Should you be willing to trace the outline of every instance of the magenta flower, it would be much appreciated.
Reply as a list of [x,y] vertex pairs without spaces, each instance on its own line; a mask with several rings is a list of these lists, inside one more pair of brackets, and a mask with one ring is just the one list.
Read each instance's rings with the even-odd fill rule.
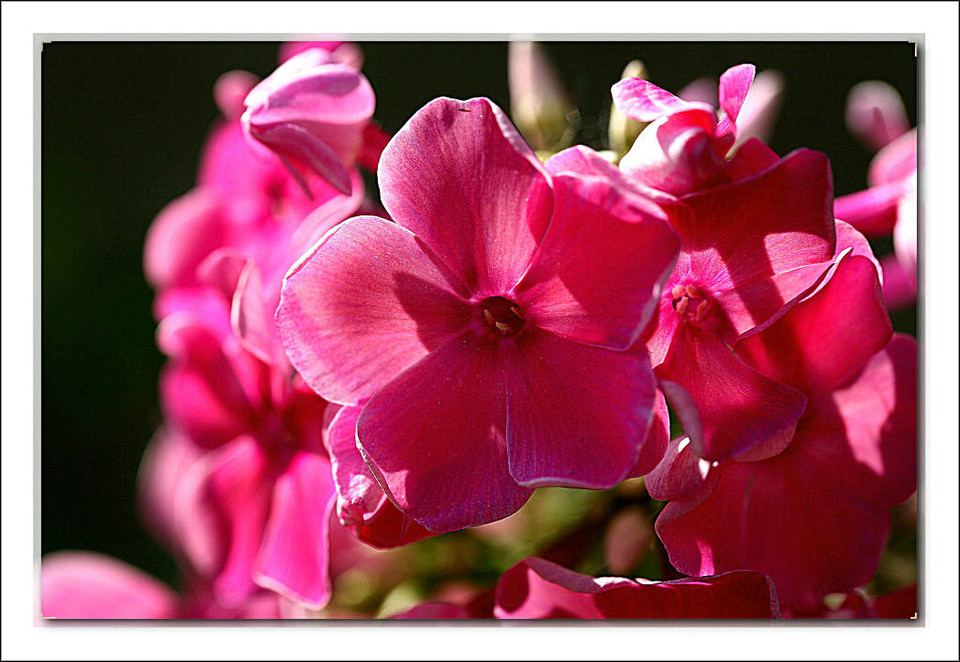
[[764,572],[775,582],[782,604],[795,608],[810,608],[829,592],[845,592],[868,581],[876,569],[889,529],[889,508],[908,499],[916,486],[916,340],[894,333],[882,302],[875,264],[859,255],[845,255],[817,290],[761,332],[741,340],[734,346],[738,359],[763,376],[805,394],[806,408],[781,453],[756,461],[723,460],[711,462],[698,458],[688,437],[673,440],[661,465],[646,479],[652,496],[669,501],[655,525],[674,566],[686,575],[709,575],[736,569]]
[[631,190],[615,185],[619,174],[609,163],[606,177],[581,177],[544,168],[497,107],[484,98],[461,102],[443,97],[422,108],[385,148],[378,173],[384,206],[396,223],[373,217],[356,217],[336,227],[286,277],[277,316],[282,342],[295,368],[316,391],[331,402],[364,406],[357,422],[357,442],[380,485],[399,508],[431,531],[442,532],[490,522],[515,512],[538,485],[608,488],[624,478],[638,457],[653,409],[654,382],[645,353],[621,351],[633,344],[650,313],[662,281],[676,259],[677,242],[661,209]]
[[814,284],[828,267],[835,253],[836,231],[830,209],[832,188],[829,164],[824,154],[800,149],[752,177],[683,197],[684,204],[694,213],[673,226],[681,240],[681,253],[677,266],[666,283],[659,303],[657,324],[648,335],[647,343],[662,389],[675,408],[697,456],[710,460],[732,457],[759,459],[777,454],[791,438],[795,424],[805,409],[805,395],[757,372],[729,350],[739,337],[762,328],[784,312],[786,305]]
[[620,161],[621,170],[651,187],[675,195],[682,195],[739,179],[755,172],[776,160],[776,154],[754,137],[738,143],[738,128],[749,119],[749,130],[766,118],[754,108],[741,118],[740,114],[754,78],[755,66],[743,63],[728,70],[719,79],[719,105],[724,114],[719,120],[712,105],[696,101],[686,101],[640,78],[627,78],[613,85],[612,94],[617,108],[628,117],[651,124],[641,132],[630,151]]
[[293,56],[251,90],[244,101],[246,108],[241,118],[245,132],[255,147],[273,152],[310,199],[313,195],[304,172],[313,172],[339,191],[349,196],[352,187],[350,170],[355,164],[363,148],[364,132],[374,112],[374,93],[367,79],[353,66],[339,62],[330,52],[322,48],[311,48]]
[[119,560],[102,554],[90,552],[65,551],[46,555],[41,563],[41,613],[44,618],[69,619],[104,619],[241,618],[269,619],[281,617],[281,597],[263,590],[232,609],[224,608],[211,599],[210,593],[200,586],[192,586],[182,594],[174,592],[169,586],[149,575]]
[[866,596],[859,590],[853,591],[843,597],[843,601],[838,605],[831,606],[823,603],[808,609],[785,609],[783,613],[784,618],[803,619],[916,619],[918,614],[918,604],[917,585],[913,584],[873,599]]

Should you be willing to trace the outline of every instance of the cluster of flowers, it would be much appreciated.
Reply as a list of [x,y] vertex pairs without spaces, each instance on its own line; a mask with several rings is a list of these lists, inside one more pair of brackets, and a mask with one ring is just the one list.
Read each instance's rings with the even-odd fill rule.
[[[141,477],[143,508],[155,532],[177,556],[184,578],[181,594],[112,558],[64,552],[45,558],[42,573],[43,614],[58,617],[304,617],[330,601],[330,566],[347,565],[366,547],[388,548],[499,520],[518,511],[537,488],[552,486],[604,490],[641,476],[651,497],[667,502],[655,525],[673,567],[688,578],[665,582],[589,577],[536,557],[519,561],[491,590],[467,602],[429,601],[402,615],[408,618],[725,618],[910,616],[916,612],[916,587],[873,602],[854,592],[875,574],[890,530],[890,510],[916,491],[917,341],[893,330],[883,297],[900,302],[916,291],[916,137],[884,88],[866,86],[851,98],[851,123],[879,149],[867,191],[835,200],[828,157],[803,148],[781,157],[757,138],[777,95],[751,90],[756,70],[746,63],[725,72],[713,94],[673,94],[629,75],[611,88],[621,125],[643,130],[615,157],[582,146],[534,151],[500,108],[486,98],[432,100],[391,138],[372,121],[376,102],[356,44],[302,41],[283,46],[280,66],[263,81],[243,72],[225,73],[213,90],[223,116],[206,145],[196,188],[161,211],[147,237],[144,267],[154,290],[159,346],[169,358],[160,380],[166,422],[146,452]],[[897,275],[878,261],[861,231],[895,234]],[[535,76],[526,97],[536,119],[549,119],[550,78]],[[377,176],[379,205],[366,194],[361,168]],[[831,610],[822,599],[836,592],[850,597]],[[671,440],[671,411],[684,434]]]

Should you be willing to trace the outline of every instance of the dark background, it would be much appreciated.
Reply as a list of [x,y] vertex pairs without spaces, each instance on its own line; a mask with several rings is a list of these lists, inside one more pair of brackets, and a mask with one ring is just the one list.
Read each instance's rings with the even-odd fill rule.
[[[65,549],[89,549],[111,554],[173,583],[177,574],[172,560],[142,529],[136,508],[135,483],[140,456],[161,420],[156,380],[164,359],[155,347],[152,293],[142,274],[142,245],[149,224],[166,203],[192,188],[203,141],[217,114],[211,92],[215,79],[227,70],[244,69],[265,77],[275,68],[279,43],[57,42],[44,44],[41,60],[41,270],[41,553]],[[863,188],[871,153],[847,133],[844,122],[845,95],[856,82],[875,78],[891,83],[902,93],[913,125],[917,120],[918,64],[912,43],[734,42],[547,42],[545,46],[583,117],[576,142],[604,149],[611,88],[630,59],[643,59],[653,82],[674,92],[704,74],[716,77],[729,67],[744,62],[782,71],[787,87],[770,146],[781,155],[801,146],[824,151],[831,159],[838,196]],[[375,120],[394,133],[421,105],[438,96],[461,98],[484,96],[509,109],[506,42],[361,42],[365,55],[364,71],[378,96]],[[895,315],[896,328],[916,334],[916,312]],[[890,242],[879,242],[877,252],[890,250]]]

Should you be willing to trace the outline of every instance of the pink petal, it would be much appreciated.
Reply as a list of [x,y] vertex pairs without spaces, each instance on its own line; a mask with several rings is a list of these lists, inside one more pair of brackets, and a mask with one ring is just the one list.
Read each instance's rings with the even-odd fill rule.
[[857,483],[865,494],[870,494],[875,501],[889,507],[906,501],[917,489],[917,341],[906,334],[895,334],[885,349],[873,357],[852,385],[833,393],[833,401],[843,420],[842,431],[853,457],[858,462],[857,470],[848,472],[847,483]]
[[888,310],[893,311],[904,309],[916,303],[916,286],[910,275],[903,267],[894,255],[888,255],[883,258],[882,267],[884,278],[882,289],[883,300]]
[[868,181],[871,186],[875,186],[905,180],[917,171],[918,164],[917,149],[917,131],[914,129],[893,141],[877,154],[870,166],[868,173]]
[[337,514],[341,523],[345,526],[355,525],[363,522],[366,515],[373,513],[382,502],[386,501],[386,497],[365,462],[356,444],[356,425],[363,406],[348,406],[339,408],[326,429],[324,436],[324,444],[328,448],[337,495]]
[[728,176],[734,181],[751,177],[775,165],[779,160],[779,156],[770,148],[755,138],[748,138],[741,143],[738,138],[738,143],[733,154],[728,160],[726,170]]
[[835,200],[834,211],[837,219],[842,219],[866,235],[872,237],[888,235],[892,232],[897,216],[897,204],[903,194],[903,186],[901,182],[892,182],[840,197]]
[[635,342],[659,300],[661,286],[676,262],[679,242],[667,223],[667,215],[651,202],[614,187],[611,179],[584,178],[562,174],[554,176],[555,206],[553,220],[529,270],[515,289],[521,307],[531,323],[564,337],[587,344],[614,349],[625,349]]
[[917,617],[919,606],[917,588],[917,583],[877,598],[872,607],[877,618],[886,619],[909,619]]
[[514,286],[529,266],[530,260],[550,221],[552,202],[549,180],[535,154],[526,145],[500,109],[484,97],[461,101],[442,97],[431,102],[415,114],[397,134],[383,152],[378,173],[383,204],[395,221],[421,238],[460,277],[472,293],[482,296],[500,296]]
[[585,346],[541,331],[531,331],[518,338],[507,369],[507,443],[511,475],[520,484],[529,487],[552,485],[598,489],[610,488],[624,479],[635,464],[653,414],[655,383],[646,355],[638,352],[617,352]]
[[[730,68],[721,75],[719,82],[719,106],[725,113],[727,122],[735,125],[753,82],[756,71],[755,65],[750,64],[742,64]],[[718,134],[723,134],[722,128],[718,128]]]
[[681,324],[663,364],[657,368],[657,375],[661,382],[661,387],[677,413],[697,455],[710,461],[739,456],[743,459],[759,459],[777,454],[789,444],[798,419],[805,411],[806,399],[803,393],[767,378],[752,369],[735,355],[714,333],[688,324]]
[[772,133],[772,129],[780,106],[784,88],[783,76],[779,72],[772,70],[766,70],[759,73],[754,80],[737,117],[737,142],[733,148],[739,150],[746,141],[753,138],[763,141],[767,141]]
[[158,329],[158,343],[163,351],[174,359],[165,366],[161,375],[160,388],[165,412],[170,419],[200,445],[210,447],[219,445],[250,429],[255,414],[248,392],[238,376],[235,365],[224,352],[224,347],[214,333],[197,320],[184,312],[166,318]]
[[384,499],[368,518],[354,526],[354,532],[357,538],[370,546],[380,549],[387,549],[405,545],[435,535],[409,516],[401,511],[389,500]]
[[846,123],[849,130],[874,150],[878,150],[910,129],[909,122],[901,96],[895,88],[885,82],[872,80],[862,82],[854,86],[849,93],[846,110]]
[[397,506],[430,530],[439,533],[495,521],[515,512],[530,498],[531,490],[518,486],[508,472],[506,437],[506,388],[502,374],[505,343],[490,346],[484,337],[469,334],[443,345],[394,379],[369,400],[358,421],[358,442],[379,482]]
[[744,619],[777,618],[779,614],[776,592],[767,578],[759,573],[737,572],[699,580],[688,579],[668,582],[650,582],[611,577],[594,578],[574,572],[540,558],[528,558],[507,571],[498,582],[494,615],[503,618],[670,619]]
[[254,262],[250,260],[239,277],[236,290],[232,296],[231,321],[235,334],[244,348],[265,363],[283,370],[286,361],[273,317],[274,310],[264,299],[264,289],[261,271]]
[[595,151],[583,145],[576,145],[553,155],[544,163],[544,167],[551,175],[572,174],[587,178],[600,178],[609,181],[619,190],[631,193],[655,202],[664,210],[672,214],[687,213],[685,208],[673,196],[648,186],[641,180],[629,177]]
[[808,607],[830,592],[844,592],[869,580],[876,568],[890,526],[887,510],[847,486],[849,471],[856,467],[855,460],[836,443],[836,437],[821,438],[816,429],[809,429],[805,419],[800,424],[795,438],[785,453],[761,462],[733,462],[724,466],[717,485],[708,499],[695,498],[689,503],[682,500],[670,502],[657,520],[656,529],[669,554],[671,564],[684,574],[702,576],[738,568],[766,573],[773,580],[783,605]]
[[684,86],[677,95],[682,99],[689,102],[700,102],[708,105],[712,107],[718,107],[718,84],[716,78],[705,77],[701,77]]
[[620,170],[650,186],[673,195],[680,196],[726,183],[731,179],[726,171],[728,163],[725,157],[733,143],[733,135],[720,136],[716,134],[716,115],[712,109],[693,107],[660,118],[642,131],[628,153],[620,160]]
[[217,199],[207,190],[198,188],[168,204],[151,224],[145,241],[144,266],[147,279],[153,288],[160,290],[176,286],[192,285],[197,282],[196,272],[199,264],[208,254],[222,244],[224,237],[223,221]]
[[797,304],[776,323],[759,334],[746,338],[736,345],[736,351],[745,361],[768,377],[811,393],[828,392],[849,382],[872,356],[887,344],[892,334],[892,326],[883,304],[876,268],[869,260],[860,256],[853,255],[843,258],[831,278],[816,295]]
[[196,482],[197,491],[185,487],[177,497],[179,535],[187,555],[197,569],[210,576],[217,600],[226,606],[236,606],[244,602],[255,589],[252,574],[255,560],[260,549],[269,512],[274,483],[269,460],[251,437],[241,437],[221,448],[208,454],[191,471],[192,477],[185,480]]
[[301,452],[295,455],[275,484],[270,515],[263,538],[263,544],[254,566],[254,579],[259,585],[276,591],[285,597],[310,609],[321,609],[329,599],[331,590],[328,574],[328,549],[327,524],[335,498],[335,494],[330,466],[326,459],[313,453]]
[[719,297],[724,311],[738,334],[764,323],[787,303],[814,283],[820,274],[811,274],[808,280],[779,276],[798,267],[828,261],[835,252],[835,232],[831,195],[832,186],[829,162],[823,154],[806,150],[798,150],[757,176],[686,197],[684,201],[695,212],[689,217],[678,217],[674,227],[680,236],[684,252],[690,252],[690,280],[708,286],[715,297]]
[[465,300],[466,293],[455,277],[414,234],[397,225],[375,217],[357,217],[340,225],[292,268],[284,283],[276,319],[281,341],[290,360],[308,384],[327,400],[353,405],[376,392],[393,377],[466,329],[473,312]]
[[50,554],[42,559],[40,579],[41,613],[44,618],[69,619],[145,619],[176,618],[178,609],[178,597],[168,586],[143,572],[119,560],[98,553],[69,551]]
[[317,174],[323,180],[345,195],[351,195],[351,180],[349,171],[339,155],[323,141],[311,134],[309,130],[291,122],[251,130],[252,137],[276,153],[284,166],[308,198],[313,199],[313,194],[304,175],[298,165]]
[[644,476],[654,470],[662,459],[670,441],[670,424],[667,404],[662,392],[658,389],[655,394],[654,407],[654,414],[645,439],[641,446],[637,460],[627,478]]
[[652,497],[659,500],[687,499],[697,495],[701,501],[709,496],[716,484],[718,473],[710,462],[699,457],[694,451],[688,436],[683,436],[670,441],[662,460],[654,470],[647,475],[646,480],[647,489]]
[[643,122],[652,122],[665,115],[699,105],[695,103],[685,101],[641,78],[626,78],[613,85],[611,91],[614,102],[618,109],[628,117]]
[[173,495],[177,492],[182,482],[182,477],[202,456],[201,450],[186,436],[175,429],[162,428],[155,433],[143,456],[138,473],[138,495],[141,514],[152,533],[171,550],[176,550],[178,545],[176,534],[175,512]]

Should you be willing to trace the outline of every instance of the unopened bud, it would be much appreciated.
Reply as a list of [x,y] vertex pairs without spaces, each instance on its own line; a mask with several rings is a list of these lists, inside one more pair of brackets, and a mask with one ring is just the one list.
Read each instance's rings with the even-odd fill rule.
[[[627,153],[640,133],[648,124],[628,117],[617,108],[616,104],[611,104],[611,108],[608,132],[611,150],[615,153],[614,162],[618,161],[623,155]],[[640,78],[646,80],[648,75],[645,65],[639,60],[633,60],[627,64],[619,80],[630,78]]]
[[571,103],[560,78],[541,47],[536,42],[510,42],[508,46],[508,77],[512,119],[527,142],[534,150],[555,153],[570,145],[579,123],[579,112]]

